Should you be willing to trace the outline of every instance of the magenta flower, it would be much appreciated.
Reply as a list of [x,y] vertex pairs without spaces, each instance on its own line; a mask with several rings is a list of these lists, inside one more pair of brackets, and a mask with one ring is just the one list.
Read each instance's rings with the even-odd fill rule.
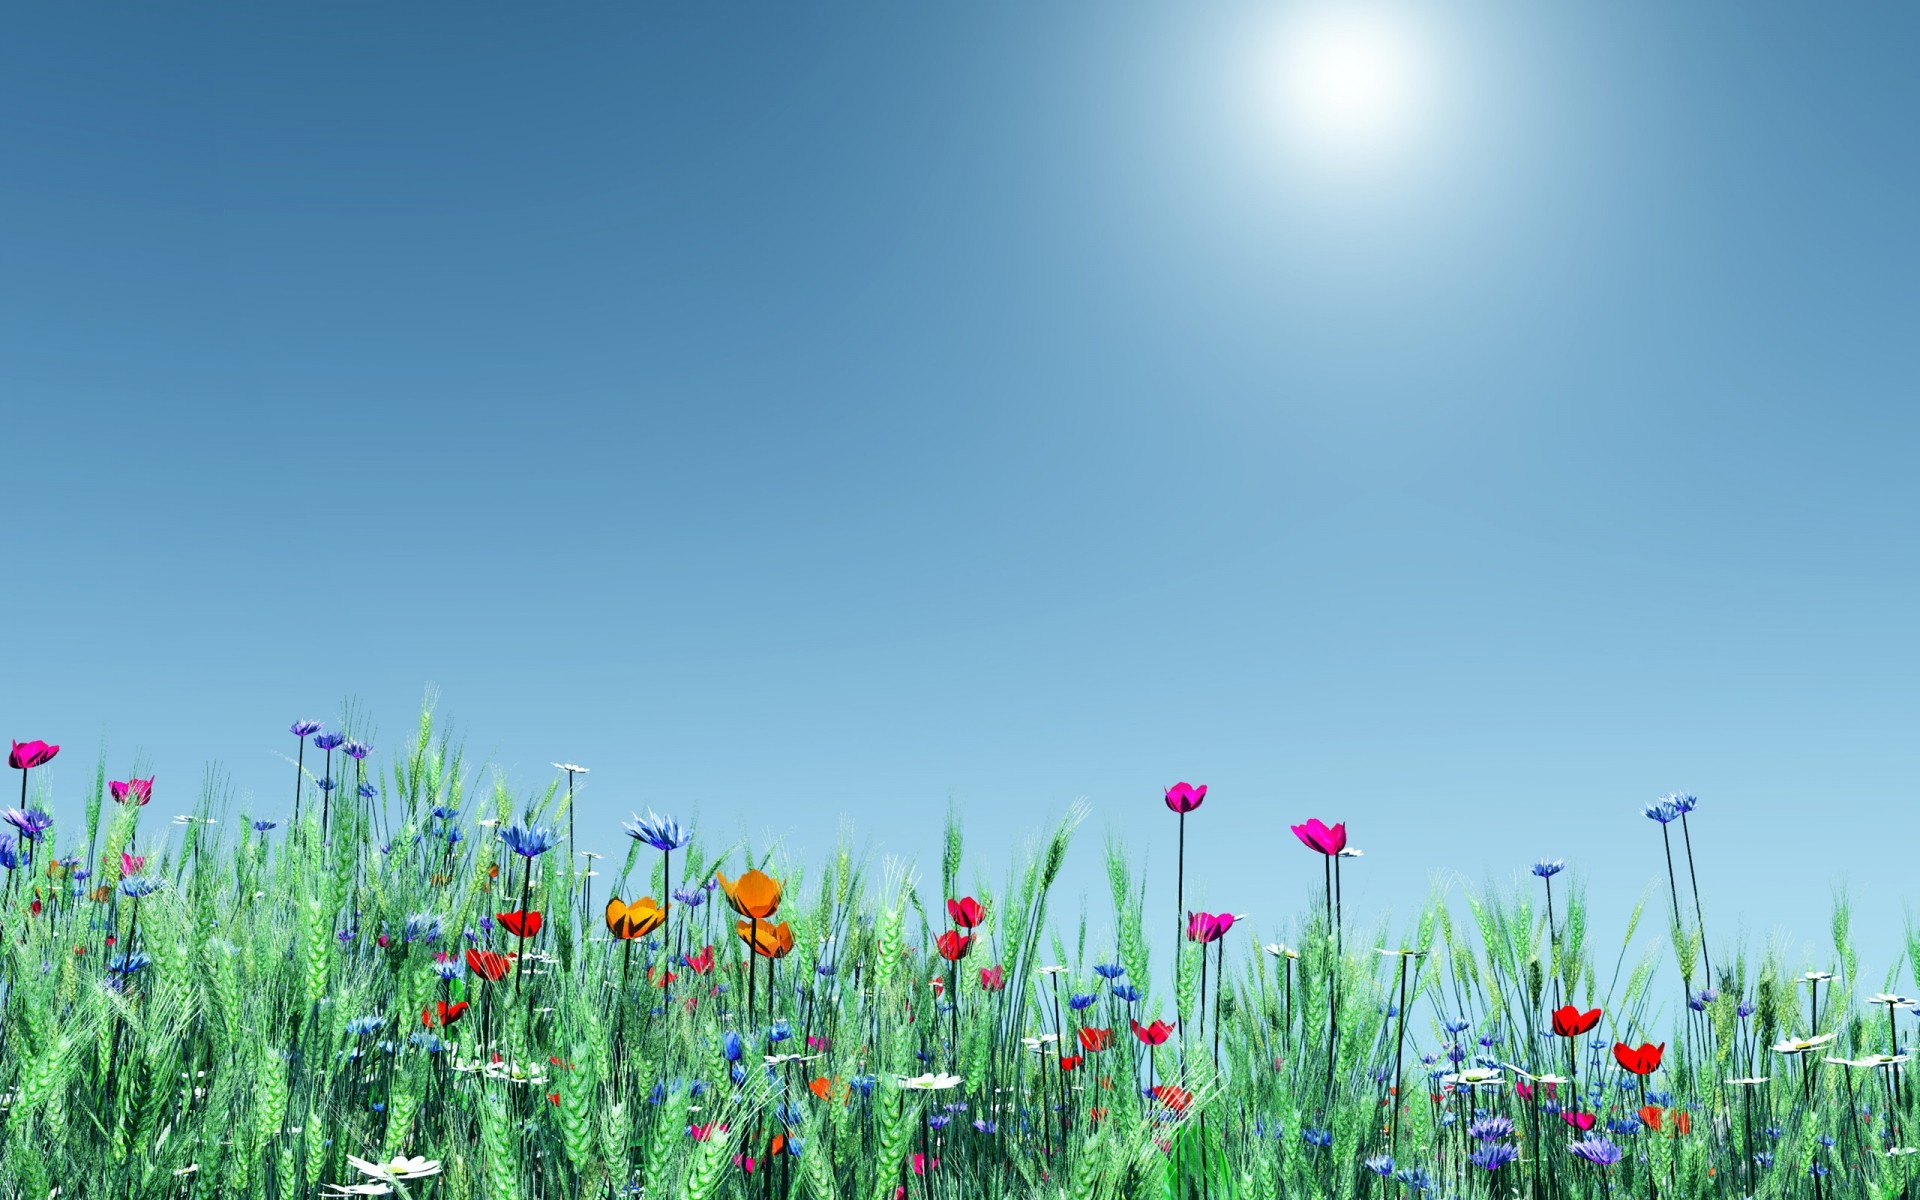
[[1168,808],[1175,813],[1182,814],[1195,810],[1201,806],[1208,789],[1206,785],[1195,786],[1185,782],[1180,782],[1165,791],[1165,801]]
[[28,770],[45,764],[56,756],[61,747],[37,740],[24,742],[14,740],[8,763],[15,769]]
[[1291,826],[1292,831],[1306,847],[1328,856],[1338,855],[1346,846],[1347,838],[1344,823],[1336,824],[1330,828],[1316,817],[1300,825]]
[[150,803],[154,778],[150,777],[144,780],[136,778],[125,781],[111,781],[109,786],[112,797],[117,803],[125,804],[132,803],[138,806],[144,806]]
[[1188,915],[1187,936],[1189,940],[1203,944],[1211,944],[1227,933],[1232,927],[1236,918],[1229,913],[1213,914],[1195,912]]

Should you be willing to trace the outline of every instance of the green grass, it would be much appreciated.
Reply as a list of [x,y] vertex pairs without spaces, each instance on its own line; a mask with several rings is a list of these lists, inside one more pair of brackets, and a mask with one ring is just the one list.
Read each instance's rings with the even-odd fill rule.
[[[1367,1197],[1438,1196],[1905,1197],[1918,1159],[1886,1152],[1919,1141],[1914,1100],[1889,1069],[1823,1063],[1894,1051],[1885,1007],[1868,1004],[1839,906],[1816,1020],[1810,990],[1777,955],[1713,946],[1716,995],[1697,1012],[1683,1005],[1678,979],[1706,988],[1704,940],[1686,902],[1633,912],[1621,946],[1593,946],[1580,889],[1556,878],[1552,935],[1539,884],[1474,894],[1457,910],[1435,897],[1398,937],[1348,924],[1336,936],[1317,897],[1299,920],[1296,958],[1263,950],[1240,927],[1209,950],[1187,943],[1177,968],[1151,961],[1140,879],[1117,841],[1104,848],[1112,920],[1060,922],[1052,889],[1085,813],[1076,808],[989,894],[974,950],[955,966],[933,951],[965,868],[965,838],[950,821],[933,892],[910,863],[865,861],[845,845],[822,862],[694,840],[671,859],[642,844],[589,879],[565,840],[526,866],[482,820],[567,830],[566,793],[469,792],[476,773],[424,715],[412,746],[383,772],[377,802],[336,789],[324,839],[310,774],[299,823],[260,834],[211,789],[190,827],[107,801],[97,774],[84,828],[51,830],[34,864],[9,872],[0,924],[0,1182],[11,1197],[313,1196],[369,1180],[346,1159],[424,1155],[440,1173],[394,1184],[411,1196],[768,1198],[980,1200],[993,1197]],[[752,868],[781,879],[792,953],[748,974],[725,896],[702,882]],[[435,974],[435,952],[518,948],[489,917],[518,907],[523,889],[546,923],[504,980]],[[637,945],[610,938],[599,906],[692,887],[706,896]],[[1577,1098],[1599,1133],[1653,1103],[1662,1127],[1609,1134],[1624,1160],[1600,1169],[1569,1153],[1578,1133],[1552,1109]],[[1509,1117],[1518,1160],[1491,1172],[1471,1163],[1475,1113]],[[1448,1021],[1464,1021],[1465,1060],[1502,1063],[1486,1087],[1446,1085]],[[1667,1043],[1662,1067],[1641,1084],[1613,1064],[1612,1041]],[[1547,1034],[1557,1000],[1604,1009],[1598,1029],[1573,1043]],[[159,886],[137,899],[118,869],[122,849],[164,846],[136,876]],[[1810,1032],[1835,1036],[1809,1056],[1776,1053],[1774,1042]],[[1119,963],[1139,1000],[1117,998],[1094,964]],[[1128,1026],[1173,1020],[1175,1035],[1149,1050]],[[421,1025],[440,1002],[470,1005],[449,1029]],[[927,1071],[961,1076],[951,1091],[900,1086]],[[1524,1073],[1569,1072],[1576,1080],[1521,1093]],[[410,915],[438,920],[439,940],[405,938]],[[150,960],[123,981],[106,964],[131,950]],[[1112,1029],[1106,1049],[1080,1051],[1080,1028]],[[1370,1172],[1364,1160],[1391,1151],[1402,1178]],[[92,863],[92,877],[75,882],[55,858]],[[1006,986],[984,991],[979,969],[998,965]],[[1054,1034],[1085,1060],[1065,1072]],[[711,971],[679,963],[712,945]],[[728,1061],[726,1033],[741,1035],[740,1062]]]

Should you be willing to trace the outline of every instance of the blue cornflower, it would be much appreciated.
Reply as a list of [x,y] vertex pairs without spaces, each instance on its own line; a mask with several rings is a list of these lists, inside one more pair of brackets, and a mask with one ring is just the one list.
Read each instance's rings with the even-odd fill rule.
[[1623,1137],[1629,1137],[1641,1132],[1644,1126],[1637,1116],[1630,1115],[1622,1119],[1613,1120],[1609,1124],[1609,1132],[1616,1136]]
[[143,876],[134,876],[123,879],[120,884],[121,894],[129,898],[138,899],[151,895],[161,887],[157,880]]
[[747,1073],[743,1064],[735,1063],[729,1068],[729,1076],[734,1085],[744,1085],[747,1078]]
[[1076,1012],[1084,1010],[1096,1001],[1097,997],[1092,994],[1072,994],[1069,999],[1069,1006],[1071,1010]]
[[1392,1174],[1395,1169],[1394,1160],[1389,1155],[1379,1154],[1364,1160],[1362,1165],[1371,1172],[1383,1178]]
[[264,819],[260,819],[252,822],[252,827],[255,832],[264,834],[277,827],[277,822],[272,820]]
[[850,1090],[859,1093],[863,1096],[871,1096],[877,1082],[877,1077],[873,1075],[857,1075],[849,1078],[848,1083]]
[[305,720],[293,722],[288,731],[297,737],[304,739],[320,731],[323,727],[321,722]]
[[462,965],[460,958],[454,954],[448,954],[443,957],[437,956],[432,968],[433,973],[443,980],[451,980],[455,978],[461,973]]
[[928,1117],[927,1123],[929,1128],[936,1131],[945,1129],[950,1123],[952,1119],[949,1115],[937,1114]]
[[1570,1144],[1569,1149],[1575,1155],[1596,1166],[1608,1166],[1620,1161],[1623,1156],[1623,1152],[1620,1147],[1608,1139],[1590,1134],[1579,1142]]
[[360,784],[357,790],[361,798],[370,800],[375,798],[379,795],[378,788],[371,784]]
[[459,808],[442,805],[436,805],[430,811],[430,817],[441,820],[452,820],[459,816]]
[[529,859],[536,857],[552,849],[559,842],[553,831],[545,827],[513,824],[500,829],[498,834],[513,852]]
[[1647,805],[1643,809],[1644,815],[1653,820],[1665,825],[1677,819],[1681,814],[1680,810],[1667,800],[1663,800],[1656,803]]
[[346,1023],[345,1032],[351,1035],[363,1036],[378,1032],[385,1024],[384,1018],[377,1016],[365,1016],[352,1019]]
[[422,912],[411,914],[407,917],[403,930],[403,941],[410,943],[416,941],[434,942],[439,940],[442,935],[442,922],[440,917],[434,914]]
[[1393,1174],[1395,1181],[1417,1192],[1431,1191],[1434,1183],[1429,1173],[1421,1167],[1401,1168]]
[[150,956],[143,952],[136,951],[130,954],[123,953],[115,954],[110,961],[108,970],[115,974],[129,976],[149,966],[151,962]]
[[1505,1143],[1495,1142],[1486,1144],[1469,1156],[1469,1162],[1489,1172],[1494,1172],[1518,1159],[1518,1151],[1512,1146]]
[[1757,1010],[1755,1004],[1750,1001],[1742,999],[1736,1008],[1736,1015],[1743,1021],[1751,1017]]
[[1755,1163],[1763,1169],[1771,1169],[1775,1164],[1775,1157],[1772,1152],[1763,1150],[1753,1155]]
[[323,777],[317,781],[316,785],[324,792],[330,793],[337,786],[336,782],[329,777]]
[[1128,985],[1114,985],[1111,990],[1113,995],[1128,1003],[1136,1003],[1142,998],[1142,994],[1136,986]]
[[1535,862],[1532,866],[1532,873],[1541,878],[1548,879],[1563,871],[1566,865],[1563,859],[1549,859]]
[[21,837],[27,841],[38,842],[53,823],[53,817],[41,809],[31,807],[9,809],[0,814],[0,819],[19,830]]
[[661,851],[666,852],[681,848],[691,840],[691,834],[672,818],[659,815],[650,809],[646,817],[635,816],[632,821],[623,823],[623,827],[631,838]]
[[1471,1023],[1463,1019],[1449,1019],[1443,1022],[1443,1030],[1450,1035],[1466,1031]]
[[1118,963],[1095,964],[1093,969],[1099,976],[1110,981],[1120,977],[1125,974],[1125,967]]
[[464,840],[464,834],[460,827],[449,824],[444,832],[449,849]]
[[736,1063],[741,1059],[743,1052],[743,1043],[740,1035],[736,1032],[729,1031],[723,1035],[723,1052],[727,1062]]
[[774,1021],[769,1032],[769,1040],[773,1043],[779,1043],[791,1038],[792,1034],[789,1024],[784,1018]]
[[315,747],[324,751],[332,751],[346,742],[346,736],[341,733],[336,732],[320,734],[312,740]]
[[1697,807],[1698,801],[1697,797],[1684,793],[1672,793],[1662,798],[1664,802],[1671,805],[1677,813],[1683,815],[1691,812]]
[[695,888],[677,890],[673,892],[673,899],[689,908],[696,908],[705,902],[707,897],[704,889]]
[[1318,1130],[1309,1128],[1302,1131],[1303,1140],[1307,1145],[1319,1148],[1330,1147],[1333,1141],[1333,1134],[1331,1130]]
[[21,865],[22,859],[18,851],[16,838],[12,835],[0,834],[0,866],[10,870],[16,869]]
[[365,760],[371,749],[367,744],[354,740],[348,740],[341,745],[342,753],[357,761]]
[[1514,1125],[1510,1118],[1500,1115],[1490,1115],[1478,1118],[1469,1125],[1468,1132],[1469,1136],[1479,1141],[1489,1141],[1512,1136],[1514,1129]]
[[997,1123],[984,1119],[975,1119],[972,1124],[976,1131],[985,1134],[997,1134]]

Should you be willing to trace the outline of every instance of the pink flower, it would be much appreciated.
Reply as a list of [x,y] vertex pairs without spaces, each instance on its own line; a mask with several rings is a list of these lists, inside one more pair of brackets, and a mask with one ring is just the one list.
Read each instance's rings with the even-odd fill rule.
[[1195,810],[1201,806],[1208,789],[1206,785],[1194,785],[1184,782],[1180,782],[1165,790],[1165,802],[1171,811],[1182,814]]
[[992,967],[980,969],[980,983],[983,990],[996,992],[1002,990],[1005,986],[1004,968],[1000,964]]
[[147,860],[146,856],[135,856],[130,853],[123,851],[121,858],[122,876],[137,875],[143,870]]
[[114,781],[109,784],[110,791],[114,800],[122,805],[132,802],[137,806],[145,806],[151,801],[153,776],[144,780],[135,778],[124,782]]
[[40,766],[52,760],[57,754],[61,747],[37,740],[24,742],[14,740],[8,762],[13,768],[25,770]]
[[1291,826],[1292,831],[1308,848],[1328,856],[1338,855],[1348,843],[1344,823],[1337,824],[1329,828],[1316,817],[1300,825]]
[[1189,940],[1203,944],[1210,944],[1216,941],[1231,929],[1236,918],[1231,914],[1209,914],[1201,912],[1189,913],[1187,935]]

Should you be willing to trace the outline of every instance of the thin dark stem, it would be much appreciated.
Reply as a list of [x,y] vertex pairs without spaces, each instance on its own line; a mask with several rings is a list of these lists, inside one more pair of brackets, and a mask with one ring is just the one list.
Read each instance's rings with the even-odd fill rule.
[[1690,840],[1690,832],[1686,813],[1681,813],[1683,837],[1691,885],[1696,911],[1696,927],[1699,929],[1702,943],[1701,950],[1708,979],[1708,987],[1714,987],[1714,977],[1711,966],[1711,960],[1704,933],[1704,921]]

